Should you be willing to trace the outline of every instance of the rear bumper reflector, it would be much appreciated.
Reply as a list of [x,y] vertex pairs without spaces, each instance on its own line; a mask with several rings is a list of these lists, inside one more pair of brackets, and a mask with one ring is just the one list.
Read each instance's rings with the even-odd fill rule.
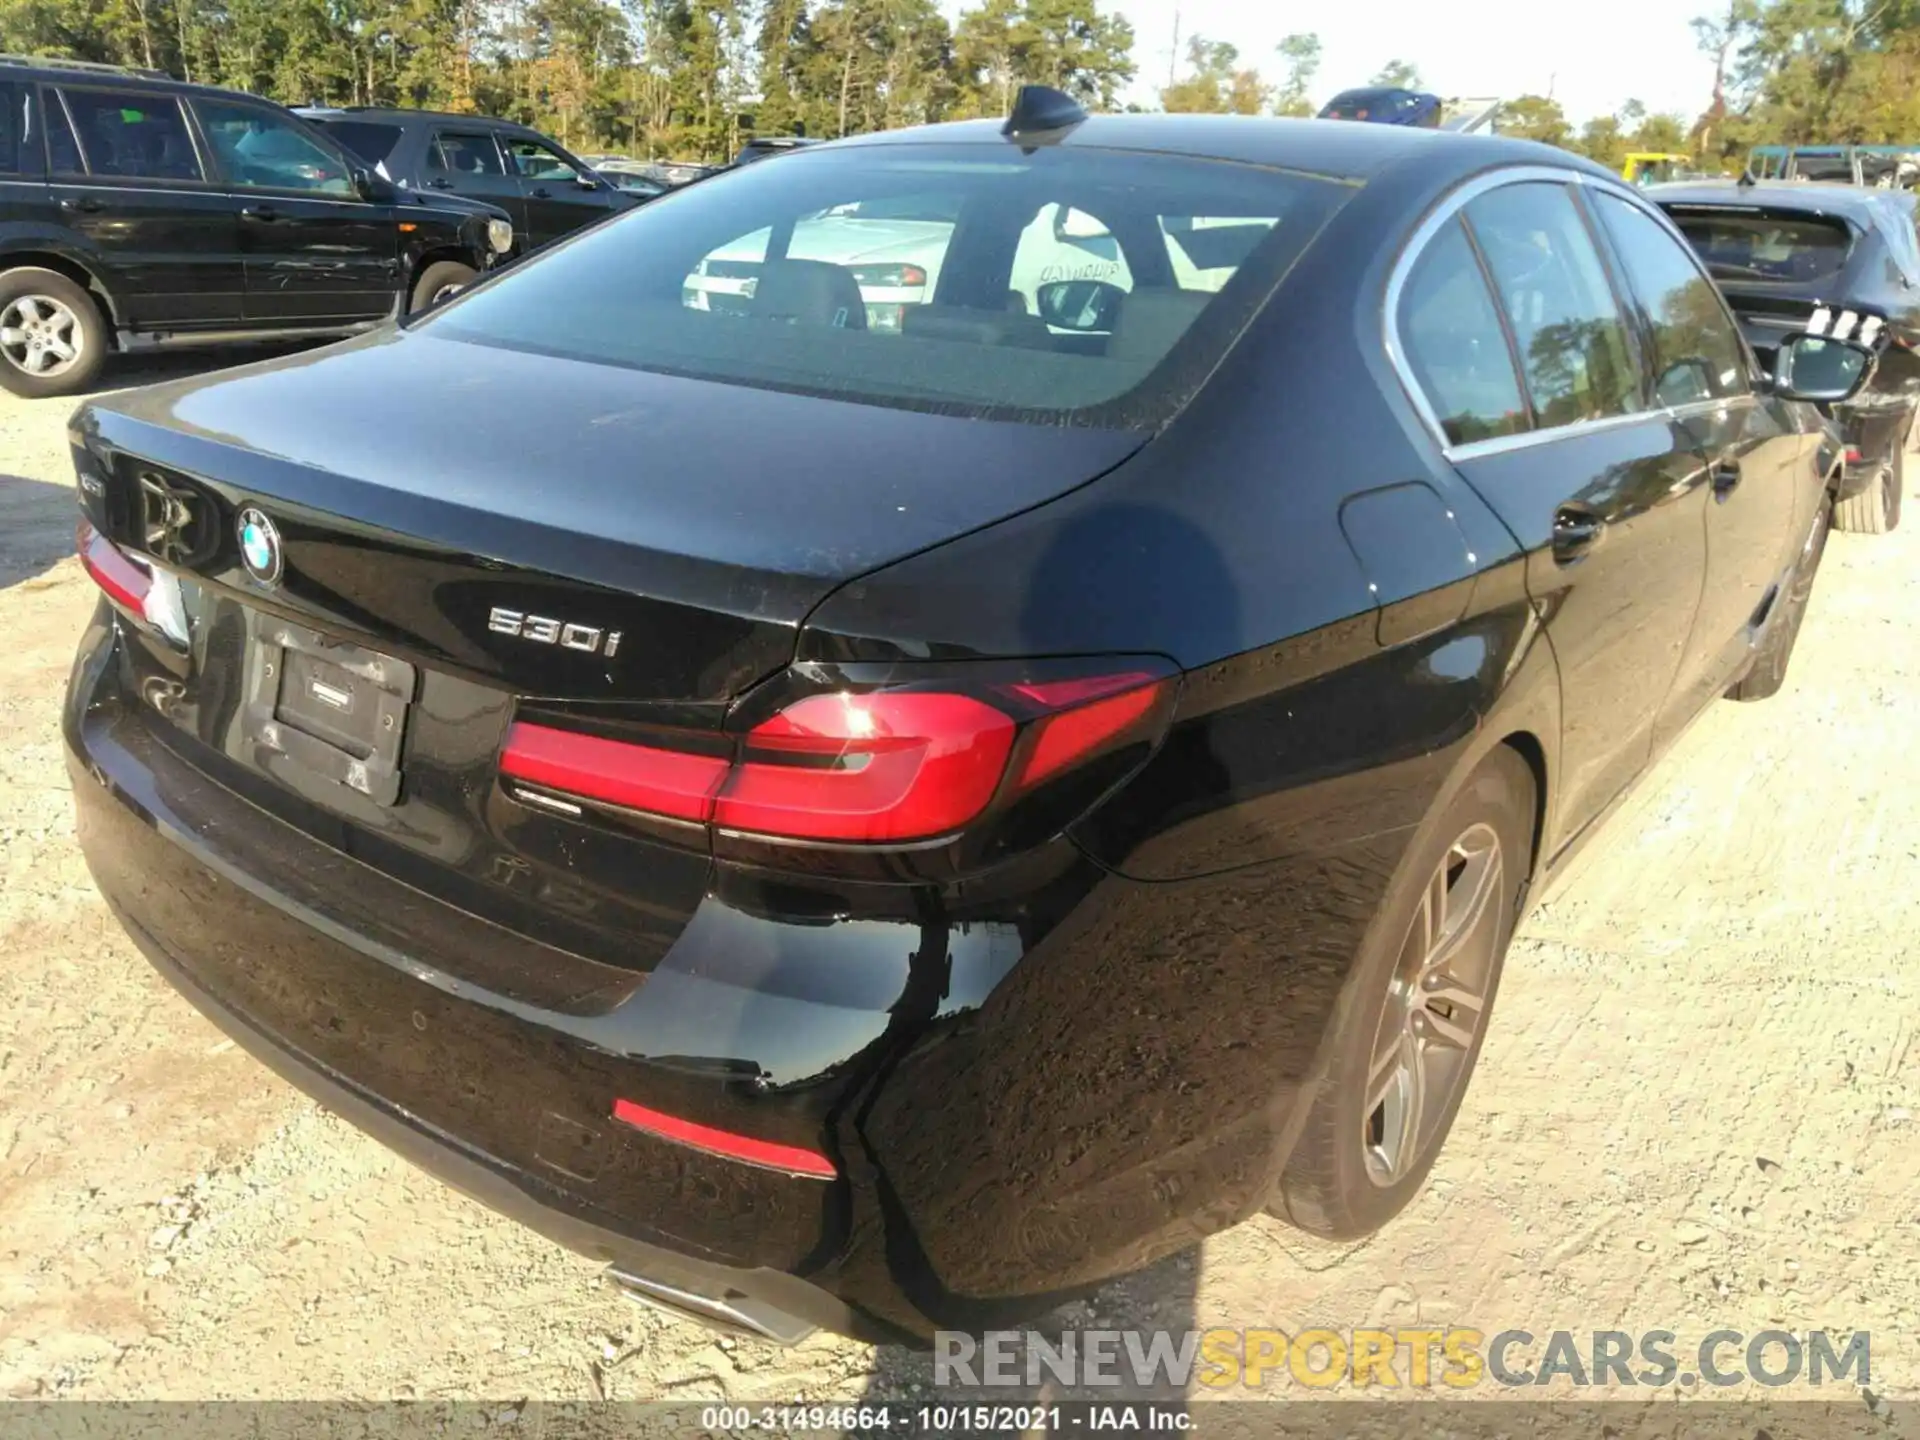
[[755,1139],[668,1115],[619,1098],[613,1104],[613,1118],[643,1132],[720,1157],[800,1177],[830,1180],[837,1177],[837,1168],[826,1156],[804,1148]]

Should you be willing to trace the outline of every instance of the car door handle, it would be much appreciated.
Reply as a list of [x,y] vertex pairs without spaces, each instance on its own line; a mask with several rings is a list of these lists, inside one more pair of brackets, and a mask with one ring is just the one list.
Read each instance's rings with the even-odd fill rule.
[[444,177],[434,177],[428,181],[429,187],[441,190],[452,190],[452,181]]
[[1717,461],[1710,469],[1710,479],[1716,497],[1723,499],[1728,495],[1741,483],[1743,472],[1739,460],[1729,457]]
[[241,209],[240,214],[243,219],[270,222],[279,218],[279,213],[272,205],[248,205]]
[[546,187],[542,186],[534,189],[531,193],[534,198],[547,199],[552,198],[551,193]]
[[64,198],[59,203],[59,207],[63,212],[92,214],[101,212],[103,207],[102,202],[89,196],[80,198]]
[[1573,505],[1559,507],[1554,516],[1551,546],[1555,563],[1563,565],[1573,564],[1582,558],[1598,544],[1604,534],[1606,521],[1585,508]]

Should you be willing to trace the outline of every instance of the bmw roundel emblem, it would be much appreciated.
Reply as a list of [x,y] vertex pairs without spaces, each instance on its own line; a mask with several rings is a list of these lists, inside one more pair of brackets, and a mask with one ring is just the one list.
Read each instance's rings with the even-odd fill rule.
[[257,507],[246,506],[237,515],[236,527],[243,564],[252,578],[265,585],[276,585],[281,578],[283,566],[282,543],[276,527],[271,519]]

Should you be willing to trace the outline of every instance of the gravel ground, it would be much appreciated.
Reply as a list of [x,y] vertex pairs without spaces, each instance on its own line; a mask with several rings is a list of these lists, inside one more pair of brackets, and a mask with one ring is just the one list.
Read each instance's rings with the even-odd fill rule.
[[[1785,692],[1762,706],[1719,705],[1686,736],[1526,924],[1514,947],[1481,1069],[1430,1186],[1384,1233],[1354,1246],[1315,1245],[1275,1221],[1255,1221],[1104,1293],[1092,1307],[1104,1325],[1464,1325],[1493,1330],[1870,1330],[1876,1393],[1920,1395],[1920,886],[1920,515],[1892,538],[1833,537]],[[64,422],[72,404],[0,398],[0,871],[0,1396],[89,1398],[786,1399],[905,1393],[929,1380],[920,1358],[820,1336],[792,1351],[727,1340],[633,1307],[598,1286],[595,1268],[453,1194],[317,1108],[238,1052],[155,977],[105,913],[76,850],[56,727],[57,698],[93,592],[73,560]],[[177,360],[116,373],[122,384],[207,363]]]

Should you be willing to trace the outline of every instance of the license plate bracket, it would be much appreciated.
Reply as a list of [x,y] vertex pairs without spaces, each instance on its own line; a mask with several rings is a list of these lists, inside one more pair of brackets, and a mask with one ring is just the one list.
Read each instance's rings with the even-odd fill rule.
[[243,724],[264,765],[271,770],[291,769],[342,786],[385,808],[397,804],[401,788],[401,756],[408,714],[419,677],[412,665],[358,646],[333,641],[314,630],[262,616],[249,647]]

